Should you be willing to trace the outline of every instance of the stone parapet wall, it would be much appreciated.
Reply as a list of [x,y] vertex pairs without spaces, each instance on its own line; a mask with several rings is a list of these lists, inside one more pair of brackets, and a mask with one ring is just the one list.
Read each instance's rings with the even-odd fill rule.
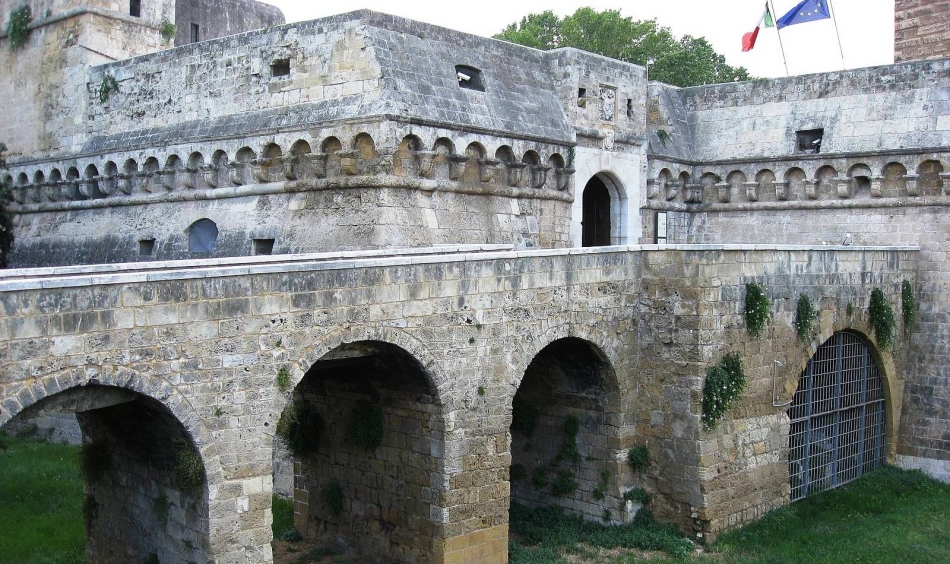
[[915,61],[950,57],[950,5],[945,2],[933,0],[895,0],[895,62]]

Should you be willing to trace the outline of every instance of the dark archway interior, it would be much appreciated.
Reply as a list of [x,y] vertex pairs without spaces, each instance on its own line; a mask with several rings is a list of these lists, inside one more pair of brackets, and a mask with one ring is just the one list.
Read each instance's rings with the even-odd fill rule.
[[583,214],[582,219],[582,246],[586,247],[599,246],[606,246],[611,244],[611,203],[609,191],[601,178],[595,175],[586,185],[582,197]]
[[558,505],[587,519],[612,521],[621,517],[616,510],[621,506],[617,485],[619,466],[612,453],[617,449],[616,423],[611,423],[608,396],[611,392],[613,379],[612,368],[588,342],[575,338],[564,338],[549,344],[530,363],[514,399],[512,433],[511,502],[533,507]]
[[364,558],[384,558],[399,561],[428,561],[432,556],[432,540],[440,536],[431,518],[433,475],[438,472],[443,440],[442,416],[437,394],[421,364],[411,355],[398,347],[380,342],[364,342],[339,346],[313,365],[295,389],[292,402],[285,411],[278,426],[278,435],[288,442],[294,458],[295,525],[304,536],[347,544],[358,549]]

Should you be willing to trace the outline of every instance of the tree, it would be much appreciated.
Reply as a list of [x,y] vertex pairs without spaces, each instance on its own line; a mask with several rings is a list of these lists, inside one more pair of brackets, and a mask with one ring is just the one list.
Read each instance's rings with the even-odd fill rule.
[[[4,176],[0,176],[0,268],[6,268],[8,255],[14,240],[14,236],[12,215],[7,208],[7,204],[12,201],[12,194],[8,179]],[[6,170],[6,163],[3,154],[7,148],[3,143],[0,143],[0,170]]]
[[686,35],[678,40],[669,28],[658,25],[655,20],[636,21],[622,15],[616,10],[596,11],[588,7],[577,9],[574,14],[560,18],[551,11],[526,16],[518,23],[510,24],[494,38],[544,50],[566,47],[572,47],[643,66],[649,65],[649,78],[677,86],[690,86],[751,79],[747,69],[726,64],[725,57],[717,53],[705,39]]

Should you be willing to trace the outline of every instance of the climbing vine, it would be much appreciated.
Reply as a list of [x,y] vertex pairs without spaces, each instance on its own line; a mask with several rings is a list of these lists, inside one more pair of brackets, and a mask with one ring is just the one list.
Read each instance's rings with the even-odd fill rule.
[[11,11],[6,29],[6,33],[10,43],[10,49],[15,50],[24,44],[29,34],[29,25],[33,19],[29,5],[24,5]]
[[752,337],[758,339],[762,334],[771,312],[771,304],[762,287],[753,282],[746,284],[745,317],[747,329]]
[[100,85],[99,94],[100,103],[105,103],[113,93],[119,92],[119,86],[117,81],[113,75],[109,74],[105,74]]
[[912,285],[909,281],[903,279],[902,286],[902,302],[903,324],[905,332],[907,332],[916,319],[918,309],[918,305]]
[[870,323],[873,328],[876,340],[883,350],[887,350],[892,347],[894,340],[894,332],[896,324],[894,313],[882,290],[878,288],[874,288],[871,293],[869,308],[869,319]]
[[745,377],[738,352],[728,353],[717,365],[709,367],[703,391],[702,416],[703,427],[706,431],[713,429],[719,420],[723,418],[728,410],[741,395],[745,387]]
[[818,319],[820,312],[816,310],[809,297],[804,293],[799,296],[796,308],[796,313],[794,322],[797,335],[800,342],[805,342],[809,341],[816,331],[815,323]]

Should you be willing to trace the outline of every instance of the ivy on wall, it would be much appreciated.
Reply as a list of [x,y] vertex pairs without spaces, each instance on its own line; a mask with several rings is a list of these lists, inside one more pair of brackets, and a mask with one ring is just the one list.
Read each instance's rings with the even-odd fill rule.
[[808,341],[814,336],[816,329],[815,323],[818,319],[820,312],[815,308],[810,299],[806,294],[801,294],[797,303],[794,324],[799,341],[804,343]]
[[23,45],[28,37],[29,33],[29,25],[33,19],[29,5],[24,5],[12,10],[11,10],[6,28],[6,32],[10,45],[10,49],[14,51]]
[[883,292],[880,288],[874,288],[871,293],[869,308],[869,320],[874,331],[875,337],[882,350],[889,350],[893,345],[896,322],[893,310]]
[[916,319],[918,309],[918,305],[912,285],[909,281],[903,279],[902,286],[902,302],[903,324],[905,332],[907,332]]
[[746,283],[745,318],[747,329],[750,335],[756,339],[760,338],[763,332],[771,312],[771,304],[762,287],[756,283]]
[[703,427],[706,431],[713,429],[744,391],[746,381],[738,353],[734,352],[728,354],[716,365],[709,368],[703,391],[702,416]]

